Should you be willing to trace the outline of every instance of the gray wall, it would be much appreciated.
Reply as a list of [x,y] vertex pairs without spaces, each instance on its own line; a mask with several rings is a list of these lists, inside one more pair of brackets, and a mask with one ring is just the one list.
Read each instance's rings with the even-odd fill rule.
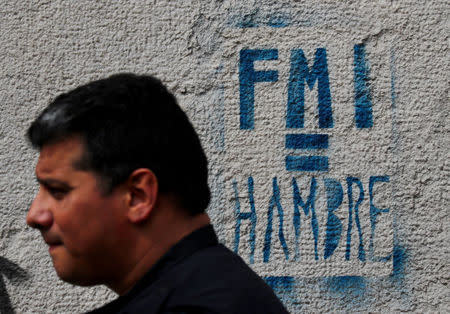
[[449,4],[444,1],[309,1],[3,1],[1,10],[0,71],[1,122],[0,127],[0,313],[70,313],[86,311],[116,297],[104,287],[83,288],[71,286],[58,280],[43,242],[38,233],[25,226],[25,214],[37,189],[33,174],[37,153],[30,149],[23,136],[27,126],[49,101],[59,93],[91,80],[122,71],[153,74],[162,79],[176,95],[199,132],[210,161],[210,182],[213,198],[209,211],[221,241],[241,255],[272,287],[292,312],[450,312],[449,268],[449,91],[448,22]]

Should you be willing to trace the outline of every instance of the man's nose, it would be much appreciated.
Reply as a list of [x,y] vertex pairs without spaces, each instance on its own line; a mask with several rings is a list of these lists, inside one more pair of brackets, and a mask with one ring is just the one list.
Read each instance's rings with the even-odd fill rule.
[[28,212],[26,219],[27,224],[32,227],[40,230],[44,230],[50,228],[53,222],[53,216],[48,203],[43,200],[41,196],[41,192],[38,193],[32,203]]

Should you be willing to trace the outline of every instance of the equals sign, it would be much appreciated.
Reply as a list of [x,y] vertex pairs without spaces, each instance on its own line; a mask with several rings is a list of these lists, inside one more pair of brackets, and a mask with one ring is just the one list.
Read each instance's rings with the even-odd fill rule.
[[[328,134],[287,134],[286,137],[285,148],[290,149],[308,150],[327,149],[328,147]],[[328,156],[286,156],[285,160],[286,170],[289,171],[328,171]]]

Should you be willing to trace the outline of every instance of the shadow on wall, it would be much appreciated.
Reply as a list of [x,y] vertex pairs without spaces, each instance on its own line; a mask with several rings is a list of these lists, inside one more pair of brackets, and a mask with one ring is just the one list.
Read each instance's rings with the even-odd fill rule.
[[28,279],[29,277],[26,271],[18,266],[18,265],[12,262],[5,258],[0,256],[0,313],[5,314],[14,313],[14,311],[7,291],[5,283],[3,279],[5,277],[10,281],[14,283],[20,283]]

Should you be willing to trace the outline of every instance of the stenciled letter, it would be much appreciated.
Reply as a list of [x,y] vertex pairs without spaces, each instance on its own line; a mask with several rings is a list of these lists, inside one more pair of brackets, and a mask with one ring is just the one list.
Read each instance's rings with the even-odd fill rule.
[[365,48],[364,44],[359,44],[354,46],[354,79],[355,101],[355,123],[357,128],[371,128],[373,125],[372,104],[370,92],[369,81],[369,69],[366,63],[365,58]]
[[389,176],[371,176],[369,180],[369,185],[370,207],[370,211],[371,233],[370,238],[369,249],[370,257],[372,261],[388,261],[391,255],[383,257],[375,257],[374,252],[374,238],[375,230],[376,226],[377,216],[382,213],[389,213],[389,208],[380,209],[376,207],[373,203],[374,196],[373,191],[374,184],[377,182],[389,182]]
[[[365,261],[365,252],[363,244],[363,237],[359,217],[359,205],[363,202],[364,198],[364,193],[363,186],[361,182],[358,178],[354,177],[347,177],[347,182],[348,206],[349,216],[348,220],[347,239],[345,258],[348,260],[350,259],[351,243],[351,234],[353,223],[353,217],[352,213],[354,208],[355,216],[355,222],[358,230],[359,240],[359,246],[358,257],[360,261]],[[359,196],[354,206],[353,205],[353,182],[359,187]]]
[[286,123],[287,128],[304,128],[304,109],[305,95],[304,97],[305,80],[311,90],[314,86],[316,81],[318,81],[318,102],[319,124],[319,128],[333,128],[333,122],[329,78],[327,62],[326,48],[317,48],[315,54],[315,61],[310,72],[307,60],[302,49],[294,49],[291,53],[291,66],[288,90],[287,112]]
[[315,201],[316,185],[316,181],[314,177],[311,177],[310,192],[306,204],[303,201],[300,195],[299,189],[295,178],[292,178],[293,193],[294,213],[293,221],[296,241],[295,248],[295,255],[294,260],[300,260],[300,251],[299,246],[301,230],[301,217],[299,207],[302,207],[304,212],[305,216],[309,216],[309,211],[311,208],[311,227],[313,232],[314,240],[314,244],[315,260],[318,260],[318,240],[319,228],[317,219],[315,211]]
[[251,224],[250,235],[249,234],[250,240],[250,264],[254,264],[255,239],[255,231],[257,220],[256,212],[254,203],[253,188],[253,178],[250,176],[248,179],[248,191],[250,207],[251,212],[241,212],[240,205],[237,183],[236,181],[233,181],[233,186],[235,194],[235,214],[236,218],[235,235],[235,241],[234,250],[237,255],[238,253],[240,238],[240,228],[242,220],[250,220]]
[[280,193],[276,176],[273,179],[273,194],[270,201],[268,211],[268,219],[266,231],[265,235],[265,239],[263,253],[264,257],[263,257],[265,264],[269,260],[271,249],[272,228],[273,214],[273,209],[276,205],[278,211],[279,223],[279,230],[278,235],[287,261],[289,258],[289,254],[283,231],[283,220],[284,216],[283,211],[280,200]]
[[239,77],[240,89],[240,129],[254,129],[254,103],[255,99],[254,86],[255,82],[274,82],[278,80],[278,71],[254,71],[254,62],[258,60],[278,60],[278,50],[274,49],[266,49],[256,50],[244,49],[240,51]]
[[339,243],[342,231],[342,223],[338,217],[333,212],[341,205],[343,198],[343,190],[341,184],[337,180],[326,178],[324,178],[325,188],[326,186],[327,201],[328,215],[326,227],[326,234],[324,254],[324,260],[331,256],[334,252]]

